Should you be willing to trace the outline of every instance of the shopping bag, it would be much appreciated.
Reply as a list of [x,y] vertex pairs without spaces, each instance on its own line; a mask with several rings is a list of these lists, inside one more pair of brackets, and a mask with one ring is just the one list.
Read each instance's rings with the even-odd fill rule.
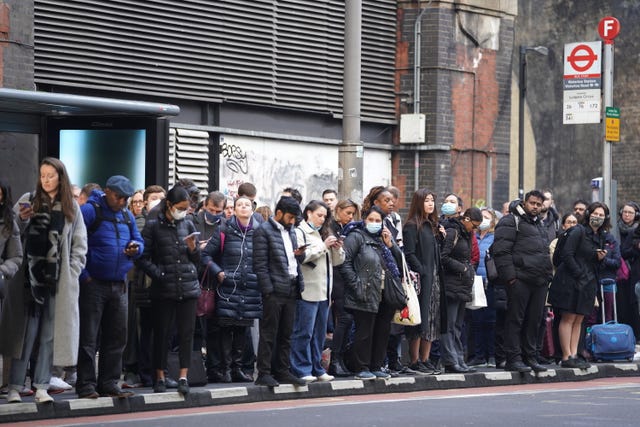
[[403,287],[408,298],[406,306],[396,311],[392,321],[394,323],[406,326],[412,326],[419,325],[421,322],[420,306],[416,289],[416,276],[410,273],[404,254],[402,258],[403,270]]
[[472,300],[466,304],[466,308],[472,309],[473,310],[482,308],[487,307],[487,301],[484,289],[484,284],[482,276],[476,275],[474,279],[472,290]]

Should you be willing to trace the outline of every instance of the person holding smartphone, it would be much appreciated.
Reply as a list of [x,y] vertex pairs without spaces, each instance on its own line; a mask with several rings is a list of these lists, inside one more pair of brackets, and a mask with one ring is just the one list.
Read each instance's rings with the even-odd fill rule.
[[578,346],[581,335],[583,318],[593,311],[599,279],[607,262],[620,266],[620,255],[617,251],[617,259],[607,260],[608,249],[605,244],[611,226],[609,209],[604,203],[596,202],[589,205],[582,218],[580,224],[576,225],[569,233],[559,255],[561,260],[549,290],[549,301],[555,309],[561,311],[561,318],[559,326],[559,336],[562,353],[562,359],[560,363],[561,367],[586,369],[590,366],[588,362],[578,357]]
[[[101,395],[122,398],[132,396],[132,392],[122,390],[118,384],[122,370],[123,354],[127,339],[128,290],[125,280],[127,273],[133,266],[134,259],[139,257],[143,250],[142,240],[133,215],[126,207],[127,199],[133,195],[134,189],[128,178],[121,175],[114,175],[107,180],[104,190],[95,189],[91,192],[87,201],[81,208],[87,230],[88,254],[88,262],[80,277],[80,336],[76,388],[77,395],[82,398],[96,398]],[[100,347],[100,362],[96,373],[96,354]]]
[[144,251],[137,264],[152,280],[150,289],[153,329],[152,362],[155,374],[154,392],[165,392],[167,387],[165,379],[165,371],[167,364],[170,335],[175,322],[179,346],[179,369],[178,392],[183,395],[188,394],[190,390],[187,378],[193,344],[196,314],[196,306],[200,291],[197,269],[201,255],[197,232],[194,223],[186,217],[190,206],[190,196],[186,189],[176,185],[168,192],[166,197],[160,204],[157,218],[148,218],[142,233],[144,240]]
[[76,364],[78,353],[79,316],[78,311],[79,275],[86,263],[87,241],[86,230],[80,208],[74,200],[66,167],[58,158],[45,157],[39,166],[39,179],[34,193],[26,193],[19,200],[14,210],[18,214],[16,218],[24,237],[24,268],[19,269],[9,287],[0,325],[1,349],[3,356],[11,359],[7,400],[10,404],[22,401],[20,393],[24,388],[26,374],[33,348],[38,347],[33,365],[32,387],[36,389],[35,400],[38,404],[54,401],[49,393],[52,365],[71,366]]

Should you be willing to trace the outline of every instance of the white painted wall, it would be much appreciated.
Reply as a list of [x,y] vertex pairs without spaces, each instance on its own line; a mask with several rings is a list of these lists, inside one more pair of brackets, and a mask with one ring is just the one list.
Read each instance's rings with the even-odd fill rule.
[[[252,182],[257,188],[258,205],[267,205],[273,208],[283,189],[287,187],[297,188],[303,196],[303,205],[311,200],[320,198],[323,190],[327,188],[338,188],[338,145],[278,140],[247,136],[226,134],[221,137],[220,176],[220,191],[235,197],[239,185],[244,182]],[[364,160],[364,194],[374,185],[389,185],[391,181],[391,171],[390,152],[383,150],[365,149]]]

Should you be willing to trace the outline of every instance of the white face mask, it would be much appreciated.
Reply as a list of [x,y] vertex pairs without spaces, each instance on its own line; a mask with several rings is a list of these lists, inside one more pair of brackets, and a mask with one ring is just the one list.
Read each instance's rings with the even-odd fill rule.
[[157,199],[150,202],[149,202],[148,206],[148,210],[150,211],[160,203],[162,199]]
[[478,228],[480,231],[484,231],[488,229],[490,226],[491,222],[492,221],[486,218],[483,218],[482,222],[481,223],[478,227]]
[[187,214],[187,210],[185,210],[181,211],[176,209],[172,209],[171,212],[171,214],[175,221],[176,220],[183,220],[186,216]]

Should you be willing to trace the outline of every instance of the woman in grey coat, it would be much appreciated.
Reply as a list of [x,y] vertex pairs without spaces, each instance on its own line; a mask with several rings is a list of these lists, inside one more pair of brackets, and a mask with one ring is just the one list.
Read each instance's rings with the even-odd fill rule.
[[0,179],[0,301],[5,299],[7,283],[14,277],[22,262],[22,245],[20,239],[20,234],[18,226],[15,221],[15,214],[12,209],[11,189],[3,179]]
[[36,403],[52,402],[52,398],[48,393],[52,366],[71,366],[76,364],[79,344],[79,310],[78,306],[79,286],[79,275],[86,261],[87,246],[85,225],[78,205],[74,200],[66,168],[60,160],[53,158],[44,158],[40,166],[40,177],[34,196],[29,193],[22,196],[14,210],[18,210],[20,229],[25,230],[24,265],[8,285],[7,299],[0,323],[0,350],[4,356],[12,358],[7,399],[8,403],[21,402],[19,391],[23,389],[27,366],[32,351],[37,339],[39,346],[32,383],[36,390]]

